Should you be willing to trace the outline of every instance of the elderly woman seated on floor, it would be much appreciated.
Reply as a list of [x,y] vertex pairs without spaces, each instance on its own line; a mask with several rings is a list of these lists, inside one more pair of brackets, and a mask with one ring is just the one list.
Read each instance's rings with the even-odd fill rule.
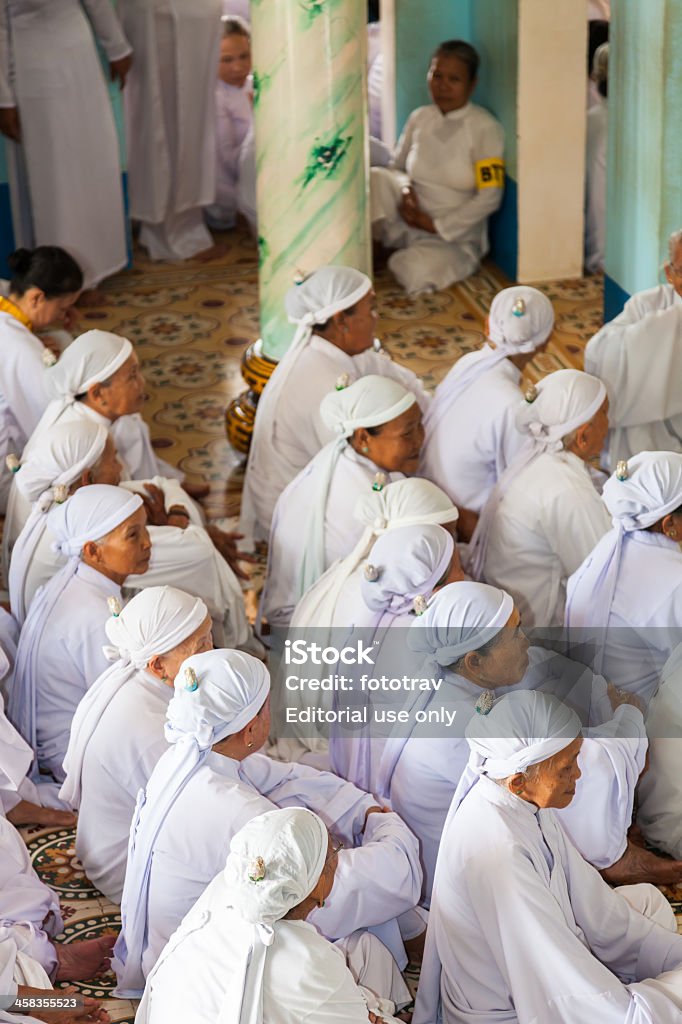
[[555,1024],[646,1024],[680,1021],[682,1010],[682,944],[670,906],[658,890],[645,884],[612,890],[581,856],[558,824],[554,809],[569,806],[581,778],[577,760],[583,743],[579,718],[558,700],[536,692],[521,691],[497,699],[488,715],[475,715],[467,729],[471,758],[453,799],[438,860],[425,953],[414,1019],[415,1024],[459,1024],[503,1019],[507,1022],[551,1021]]
[[388,953],[374,936],[363,935],[347,967],[343,953],[305,921],[311,911],[327,900],[334,884],[338,851],[319,816],[304,808],[290,808],[267,812],[254,818],[233,837],[224,871],[216,877],[173,935],[149,977],[136,1020],[138,1024],[154,1024],[182,1018],[185,1024],[202,1024],[209,1019],[234,1024],[294,1024],[304,1020],[318,1024],[367,1024],[368,1020],[391,1022],[394,1003],[380,995],[389,988],[394,966]]

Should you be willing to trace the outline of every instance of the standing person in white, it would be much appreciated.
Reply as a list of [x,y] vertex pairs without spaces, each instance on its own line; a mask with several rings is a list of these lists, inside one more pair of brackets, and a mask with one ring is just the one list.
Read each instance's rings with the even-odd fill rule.
[[168,705],[173,695],[173,680],[185,658],[212,649],[211,622],[204,602],[172,587],[153,587],[135,596],[118,616],[110,616],[104,624],[109,645],[105,646],[106,657],[115,663],[94,682],[80,702],[74,715],[64,766],[66,777],[59,794],[65,803],[79,812],[75,848],[90,881],[113,902],[120,903],[123,888],[129,833],[138,792],[145,787],[158,760],[167,749],[164,730]]
[[470,1024],[503,1020],[508,1024],[550,1022],[558,1024],[677,1024],[682,1013],[682,944],[671,907],[659,891],[647,884],[612,890],[578,852],[557,821],[555,810],[570,805],[581,776],[578,759],[582,743],[579,717],[559,702],[535,691],[502,696],[487,715],[475,715],[466,731],[471,754],[469,765],[453,799],[440,848],[414,1024]]
[[147,249],[151,259],[175,261],[209,253],[213,241],[204,221],[202,208],[215,201],[215,71],[219,56],[221,0],[119,0],[117,7],[120,20],[137,56],[130,75],[125,95],[128,153],[128,176],[131,218],[141,222],[140,243]]
[[609,43],[598,46],[594,56],[592,77],[597,86],[597,100],[587,113],[585,219],[585,270],[591,274],[604,270],[606,241],[607,163],[608,137],[608,75]]
[[[0,6],[0,129],[11,141],[8,147],[16,237],[22,246],[58,245],[66,249],[83,267],[85,287],[89,289],[124,266],[128,260],[118,139],[109,95],[97,50],[99,44],[107,57],[110,76],[124,86],[131,63],[131,49],[110,0],[5,0]],[[28,210],[21,210],[23,196],[27,197]]]
[[33,748],[40,768],[60,783],[64,778],[62,763],[67,748],[71,722],[79,701],[107,665],[102,649],[105,637],[104,626],[108,615],[121,607],[121,586],[129,575],[145,572],[150,560],[151,546],[146,528],[146,514],[140,497],[121,488],[95,484],[81,489],[49,513],[48,525],[62,554],[69,558],[64,568],[37,594],[22,629],[18,648],[13,690],[9,702],[9,718]]
[[642,451],[672,450],[682,452],[682,229],[671,234],[668,245],[669,257],[665,265],[667,283],[634,295],[626,304],[621,314],[602,328],[588,343],[585,350],[585,370],[604,380],[609,398],[608,470],[614,471],[618,462]]
[[396,918],[414,907],[421,882],[416,841],[398,817],[376,805],[374,798],[334,775],[297,764],[281,764],[257,753],[269,735],[269,674],[261,662],[241,652],[217,650],[186,659],[175,679],[175,694],[168,707],[166,736],[171,745],[154,769],[144,794],[140,794],[132,826],[122,905],[122,931],[116,945],[115,967],[121,996],[139,991],[175,928],[220,869],[234,833],[251,818],[276,806],[306,806],[320,814],[350,848],[341,854],[341,867],[334,894],[311,920],[328,938],[343,938],[360,928],[374,927],[404,967],[406,960]]
[[674,452],[644,452],[620,464],[604,486],[603,500],[612,520],[612,526],[568,580],[565,622],[576,642],[596,641],[596,668],[618,687],[637,694],[647,703],[657,691],[663,666],[681,641],[682,605],[682,454]]
[[268,540],[276,501],[286,486],[335,435],[322,421],[319,410],[322,399],[340,383],[342,387],[370,373],[392,378],[414,393],[423,412],[430,400],[415,374],[393,362],[381,349],[374,335],[377,319],[372,282],[366,275],[352,268],[326,265],[287,292],[285,304],[290,321],[298,326],[293,341],[273,372],[259,400],[243,491],[240,530],[245,535],[244,548],[258,540]]
[[[368,1020],[391,1022],[394,1002],[383,997],[396,987],[396,968],[376,941],[367,945],[372,959],[384,963],[357,971],[352,953],[346,968],[343,953],[321,937],[305,919],[330,896],[338,866],[338,852],[322,820],[310,810],[292,808],[266,812],[246,824],[232,839],[227,862],[174,934],[150,975],[136,1019],[137,1024],[163,1024],[180,1014],[184,1024],[203,1024],[208,1020],[220,1020],[222,1024],[262,1024],[276,1021],[280,1024],[298,1024],[302,1021],[319,1024],[367,1024]],[[360,946],[371,937],[361,936]]]
[[586,463],[600,453],[608,430],[608,402],[604,385],[596,378],[576,370],[564,369],[551,374],[530,389],[521,402],[516,424],[529,440],[499,479],[477,524],[470,546],[468,567],[472,575],[511,593],[527,626],[563,626],[567,579],[609,528],[609,513],[592,482]]
[[535,288],[517,286],[499,292],[492,301],[487,323],[487,341],[479,351],[468,353],[457,361],[437,388],[425,419],[425,438],[419,472],[440,486],[458,506],[480,513],[499,477],[527,441],[516,427],[516,417],[522,397],[520,386],[522,373],[537,353],[544,351],[554,327],[554,313],[550,300]]
[[504,181],[504,134],[500,123],[486,110],[470,102],[477,80],[480,56],[471,45],[458,39],[441,43],[432,56],[427,79],[434,104],[416,109],[408,119],[389,168],[371,168],[371,213],[374,235],[388,248],[399,250],[388,259],[388,267],[408,294],[440,290],[473,274],[488,249],[487,219],[501,205]]
[[68,254],[59,248],[46,246],[32,251],[20,248],[8,258],[11,276],[8,298],[0,297],[0,458],[0,514],[6,512],[12,478],[6,462],[8,456],[19,456],[49,403],[50,396],[44,381],[44,364],[55,357],[33,332],[59,320],[79,297],[84,282],[80,268]]

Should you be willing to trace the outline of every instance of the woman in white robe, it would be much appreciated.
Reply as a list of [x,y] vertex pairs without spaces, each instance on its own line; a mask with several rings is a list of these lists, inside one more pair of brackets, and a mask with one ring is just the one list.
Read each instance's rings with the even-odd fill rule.
[[325,425],[337,438],[324,447],[284,490],[276,504],[268,551],[268,567],[259,610],[271,626],[286,627],[301,596],[333,562],[351,552],[362,532],[362,526],[351,518],[356,501],[364,492],[395,481],[416,470],[423,437],[420,409],[412,392],[390,378],[368,375],[327,395],[321,403],[320,414]]
[[[102,425],[86,419],[52,427],[16,473],[5,530],[11,553],[9,580],[10,597],[16,618],[22,622],[39,587],[48,582],[64,564],[64,556],[55,550],[47,522],[48,512],[57,498],[92,484],[120,484],[121,468],[111,437]],[[235,574],[202,525],[188,518],[194,511],[192,503],[173,505],[173,500],[184,495],[175,482],[156,477],[147,482],[125,481],[122,486],[146,499],[152,554],[146,574],[126,580],[125,591],[172,584],[204,600],[213,621],[214,638],[217,643],[246,648],[258,653],[262,650],[248,622],[241,588]],[[21,525],[19,536],[12,547],[13,536]],[[154,492],[162,501],[152,499]],[[31,510],[24,519],[24,509]]]
[[604,270],[606,243],[607,160],[608,144],[608,108],[607,104],[609,44],[604,42],[594,53],[592,77],[597,89],[596,101],[587,114],[585,205],[585,268],[588,273],[596,273]]
[[480,513],[500,475],[518,454],[527,439],[516,429],[516,417],[522,398],[520,387],[522,373],[537,353],[544,351],[553,330],[554,314],[551,302],[544,294],[533,288],[518,286],[498,292],[491,305],[487,325],[487,341],[479,351],[469,353],[457,361],[437,388],[425,419],[425,438],[419,472],[443,488],[458,506]]
[[107,639],[106,656],[115,663],[94,682],[76,708],[64,763],[65,779],[59,794],[66,804],[79,812],[76,837],[76,851],[89,879],[108,899],[120,904],[124,879],[129,834],[138,792],[144,788],[157,762],[167,748],[164,732],[168,704],[173,694],[172,681],[185,658],[211,649],[211,622],[204,602],[170,586],[147,589],[134,597],[118,616],[109,617],[105,625]]
[[142,500],[124,489],[94,484],[79,491],[49,513],[49,527],[68,563],[40,592],[31,607],[20,636],[13,687],[8,710],[10,719],[36,753],[36,761],[42,771],[61,783],[64,777],[62,766],[74,710],[88,688],[107,666],[102,649],[106,617],[121,606],[121,585],[129,574],[145,573],[151,550]]
[[282,357],[267,383],[259,400],[244,484],[240,526],[246,549],[255,541],[268,539],[276,501],[286,486],[334,436],[322,421],[319,411],[322,399],[333,390],[340,379],[348,383],[368,374],[376,374],[394,379],[414,393],[424,412],[430,400],[415,374],[396,364],[383,352],[374,336],[377,318],[371,279],[353,268],[326,265],[287,292],[285,304],[290,321],[297,325],[296,334],[286,354]]
[[[249,819],[276,806],[305,806],[319,814],[350,848],[342,852],[335,890],[325,906],[316,910],[310,920],[328,939],[344,938],[359,928],[375,927],[397,958],[404,949],[395,917],[414,907],[421,882],[415,839],[396,815],[382,812],[372,797],[334,776],[302,765],[277,763],[257,753],[268,737],[270,676],[261,662],[241,652],[215,650],[185,660],[175,681],[175,695],[168,706],[167,738],[172,746],[157,764],[138,804],[130,835],[130,843],[122,903],[122,931],[115,948],[119,995],[139,992],[170,936],[223,864],[232,837]],[[404,953],[398,966],[405,966]]]
[[568,580],[565,623],[571,632],[569,639],[575,643],[591,642],[596,647],[595,667],[617,686],[637,694],[648,703],[658,688],[662,668],[682,639],[682,552],[678,543],[682,535],[682,454],[670,452],[643,452],[620,464],[603,489],[603,501],[612,518],[612,527]]
[[409,294],[440,290],[474,273],[488,249],[487,220],[501,205],[504,181],[504,132],[498,121],[485,109],[470,102],[477,80],[479,56],[472,46],[458,39],[442,43],[432,56],[427,79],[433,103],[411,112],[389,167],[371,169],[371,217],[375,236],[388,248],[399,249],[388,260],[388,268]]
[[[405,635],[435,590],[449,582],[461,573],[453,538],[443,527],[433,523],[395,528],[379,537],[373,545],[363,568],[357,604],[352,610],[353,618],[347,624],[348,630],[342,645],[352,646],[360,639],[366,647],[372,646],[373,676],[397,675],[397,668],[403,671]],[[376,762],[380,756],[382,742],[378,736],[376,721],[371,728],[343,727],[333,722],[330,731],[329,755],[332,771],[366,791],[376,792]],[[380,698],[353,691],[352,698],[347,691],[334,693],[334,709],[344,706],[356,708],[370,704],[374,709]],[[395,703],[395,694],[390,694],[389,703]]]
[[[357,544],[350,554],[334,563],[302,597],[292,615],[289,638],[309,640],[313,629],[315,641],[323,647],[345,640],[357,610],[362,604],[360,589],[364,571],[363,562],[376,538],[398,527],[424,524],[449,525],[453,530],[458,518],[458,511],[444,492],[429,481],[419,478],[406,478],[364,495],[356,502],[355,517],[365,528]],[[284,685],[277,687],[273,734],[277,742],[269,753],[287,760],[297,760],[311,752],[319,765],[325,765],[328,748],[328,728],[318,728],[306,719],[310,707],[323,712],[331,709],[333,694],[327,690],[288,691]],[[273,644],[273,657],[281,656],[281,643]],[[273,662],[273,673],[277,672],[276,662]]]
[[682,818],[680,811],[682,796],[681,740],[682,718],[680,711],[682,707],[682,645],[678,645],[661,672],[660,686],[649,706],[647,717],[647,731],[649,738],[649,769],[642,779],[639,787],[637,822],[648,842],[672,857],[682,859]]
[[669,238],[669,259],[664,268],[668,283],[637,294],[628,300],[621,314],[604,326],[588,343],[585,350],[585,369],[604,381],[608,391],[610,429],[606,454],[608,458],[607,469],[614,471],[618,462],[642,451],[665,450],[682,451],[682,243],[682,232],[676,231]]
[[148,979],[136,1024],[160,1024],[180,1014],[185,1024],[201,1024],[208,1020],[219,1020],[225,1024],[265,1024],[276,1020],[282,1024],[298,1024],[303,1020],[318,1024],[366,1024],[369,1018],[393,1022],[394,1002],[386,998],[396,986],[395,967],[375,942],[371,948],[375,959],[381,958],[384,966],[359,975],[345,965],[342,952],[327,942],[306,920],[312,909],[323,904],[332,891],[339,856],[323,821],[309,810],[292,808],[265,812],[246,824],[233,838],[225,866],[175,932]]
[[141,221],[140,243],[147,249],[151,260],[184,260],[210,249],[213,240],[203,221],[202,208],[215,200],[215,120],[214,91],[220,41],[222,0],[118,0],[117,9],[121,23],[137,57],[133,65],[124,94],[127,130],[128,176],[131,218]]
[[526,626],[558,626],[563,624],[567,580],[609,528],[609,514],[590,477],[587,462],[600,453],[608,427],[608,401],[603,383],[594,377],[579,371],[566,369],[553,372],[529,390],[518,412],[517,425],[529,441],[496,483],[474,533],[466,565],[474,579],[481,579],[511,593]]
[[12,275],[8,298],[0,298],[0,513],[4,513],[7,508],[11,477],[6,461],[8,456],[19,456],[42,416],[49,402],[49,394],[44,382],[44,359],[52,358],[51,353],[33,332],[59,319],[78,298],[83,282],[81,270],[68,254],[58,248],[44,247],[33,252],[20,249],[7,258]]
[[[108,60],[111,77],[124,85],[132,51],[109,0],[9,0],[0,6],[0,108],[14,108],[18,115],[18,133],[8,147],[16,235],[22,246],[59,245],[68,250],[84,269],[85,287],[89,289],[127,264],[127,242],[118,140],[111,102],[97,50],[101,46]],[[21,196],[27,194],[28,216],[21,217]]]
[[570,805],[579,777],[580,721],[573,712],[545,695],[525,692],[501,697],[487,716],[475,716],[466,732],[472,758],[454,798],[439,853],[424,959],[413,1024],[465,1024],[502,1019],[512,1024],[550,1020],[555,1024],[674,1024],[682,1011],[682,937],[676,934],[675,916],[663,895],[651,886],[626,887],[614,892],[580,855],[559,824],[554,809]]

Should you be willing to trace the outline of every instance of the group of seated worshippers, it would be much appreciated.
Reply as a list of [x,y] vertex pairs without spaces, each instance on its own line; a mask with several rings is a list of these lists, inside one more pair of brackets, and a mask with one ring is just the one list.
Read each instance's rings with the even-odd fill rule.
[[[137,1022],[218,1020],[236,1024],[412,1020],[420,1024],[484,1021],[643,1024],[678,1021],[682,1014],[682,946],[668,902],[654,886],[682,882],[682,732],[678,583],[682,578],[682,444],[674,446],[677,239],[673,237],[667,287],[632,303],[588,345],[607,372],[561,369],[530,385],[524,371],[550,341],[555,317],[547,295],[526,285],[504,289],[491,302],[483,346],[455,363],[431,398],[413,373],[393,362],[374,337],[377,319],[371,279],[353,268],[325,266],[291,289],[285,302],[297,334],[262,393],[246,475],[242,521],[248,544],[268,539],[268,565],[254,634],[245,612],[235,538],[208,523],[175,468],[157,459],[141,412],[145,387],[133,345],[114,333],[87,331],[50,359],[28,311],[58,297],[64,310],[78,293],[78,278],[60,250],[36,251],[12,281],[0,322],[13,356],[2,384],[7,462],[3,562],[12,613],[0,615],[1,968],[8,1000],[95,975],[112,963],[120,997],[141,999]],[[86,875],[122,912],[118,938],[59,944],[59,901],[36,877],[15,825],[72,826]],[[372,648],[371,675],[412,685],[347,693],[335,687],[289,692],[282,679],[282,638]],[[650,358],[648,419],[618,420],[644,338],[659,326],[665,370]],[[13,405],[23,375],[36,397],[32,426]],[[415,1003],[401,973],[408,963],[422,965]],[[659,447],[638,448],[636,428],[649,430]],[[344,705],[357,709],[362,724],[343,724]],[[0,1020],[19,1020],[17,1004],[0,1007]],[[107,1019],[94,999],[84,1019]],[[363,668],[343,668],[355,682]]]

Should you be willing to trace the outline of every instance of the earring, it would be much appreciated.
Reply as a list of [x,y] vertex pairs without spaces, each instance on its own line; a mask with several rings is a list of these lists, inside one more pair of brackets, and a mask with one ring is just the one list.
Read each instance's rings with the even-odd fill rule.
[[368,446],[364,446],[362,447],[362,451],[364,454],[368,453],[369,449]]
[[166,674],[162,674],[161,681],[166,684],[170,683],[170,679]]
[[325,905],[325,901],[324,899],[316,901],[319,908],[323,908]]
[[677,538],[677,531],[675,530],[671,530],[669,533],[669,537],[675,539]]
[[246,745],[249,749],[253,747],[253,742],[251,741],[246,744]]

